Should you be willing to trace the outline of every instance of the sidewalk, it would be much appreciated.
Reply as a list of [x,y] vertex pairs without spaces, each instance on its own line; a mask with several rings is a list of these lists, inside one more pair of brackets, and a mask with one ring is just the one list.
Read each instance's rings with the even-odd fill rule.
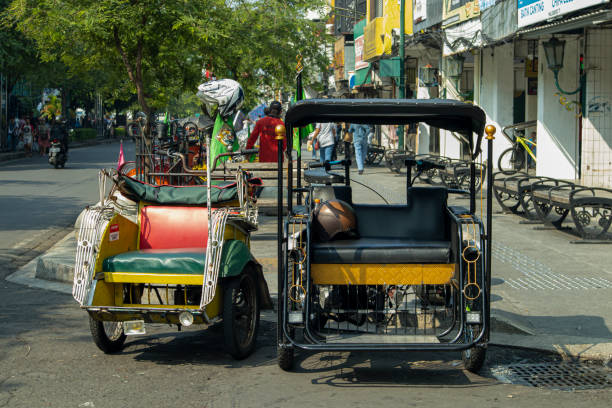
[[[118,139],[94,138],[96,139],[84,140],[86,141],[71,142],[69,145],[69,149],[91,146],[101,144],[109,144],[120,140]],[[19,151],[15,152],[0,152],[0,162],[3,162],[25,158],[27,154],[23,151]],[[33,153],[33,156],[37,156],[39,153]]]
[[[612,356],[612,252],[607,245],[581,245],[569,244],[575,237],[564,232],[548,229],[534,229],[534,225],[520,224],[521,218],[513,215],[502,214],[494,199],[492,263],[492,344],[529,348],[555,352],[577,358],[609,360]],[[18,272],[8,279],[18,282],[47,288],[47,283],[38,278],[71,281],[72,267],[76,245],[74,234],[70,234],[53,248],[30,265],[28,282]],[[382,166],[368,168],[362,177],[352,172],[354,201],[364,203],[383,203],[379,196],[356,182],[365,184],[375,189],[391,203],[399,203],[405,200],[405,173],[398,176]],[[260,216],[260,230],[252,236],[252,249],[255,256],[264,266],[264,272],[271,293],[276,293],[276,218]],[[467,206],[468,200],[451,196],[451,204]],[[70,284],[63,284],[65,291],[70,292]],[[57,288],[57,283],[53,283],[49,289]]]

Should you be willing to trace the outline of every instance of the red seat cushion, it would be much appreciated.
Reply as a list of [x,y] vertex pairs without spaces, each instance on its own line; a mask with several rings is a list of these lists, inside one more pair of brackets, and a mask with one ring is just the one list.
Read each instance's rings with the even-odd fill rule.
[[140,216],[140,232],[139,249],[146,249],[204,248],[207,244],[208,208],[198,207],[160,206],[146,206],[141,209]]

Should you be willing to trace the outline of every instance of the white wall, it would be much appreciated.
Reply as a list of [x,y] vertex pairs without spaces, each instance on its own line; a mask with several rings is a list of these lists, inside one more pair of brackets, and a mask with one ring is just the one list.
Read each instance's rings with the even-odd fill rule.
[[588,30],[587,37],[586,63],[587,73],[587,116],[583,121],[582,168],[582,183],[592,186],[600,186],[612,188],[612,42],[612,30],[597,30]]
[[[577,149],[578,137],[577,126],[578,120],[576,111],[570,111],[559,102],[561,96],[556,87],[553,72],[548,69],[542,42],[549,38],[541,38],[539,47],[538,110],[537,141],[537,175],[565,179],[575,179],[577,175]],[[578,87],[579,41],[578,36],[563,36],[562,39],[566,40],[564,66],[559,75],[559,84],[565,91],[573,91]],[[568,102],[579,99],[578,94],[566,97]]]
[[[418,131],[417,154],[429,154],[430,134],[430,127],[424,123],[419,123]],[[426,50],[418,55],[418,61],[417,74],[421,68],[427,65],[431,65],[431,66],[439,69],[439,61],[440,59],[439,52],[426,52],[429,50]],[[419,99],[430,99],[439,97],[439,93],[438,88],[430,87],[417,86],[417,90],[416,97]],[[417,82],[419,82],[418,75],[417,76]]]
[[[475,81],[480,90],[474,94],[479,97],[475,102],[485,111],[487,118],[487,123],[495,126],[497,130],[493,151],[494,168],[496,167],[499,156],[503,151],[511,146],[509,141],[501,133],[502,128],[513,123],[514,72],[514,46],[511,42],[500,46],[481,49],[482,56],[475,55]],[[483,157],[487,157],[487,145],[483,142]]]

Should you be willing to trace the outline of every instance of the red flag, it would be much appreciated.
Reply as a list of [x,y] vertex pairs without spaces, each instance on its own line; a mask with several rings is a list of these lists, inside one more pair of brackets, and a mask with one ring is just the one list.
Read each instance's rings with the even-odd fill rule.
[[117,165],[117,170],[120,171],[122,166],[125,164],[124,152],[123,147],[122,141],[121,140],[119,155],[119,157]]

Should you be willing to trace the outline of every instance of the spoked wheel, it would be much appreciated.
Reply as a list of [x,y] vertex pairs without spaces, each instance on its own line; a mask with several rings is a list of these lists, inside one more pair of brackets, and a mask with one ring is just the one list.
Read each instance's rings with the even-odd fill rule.
[[107,354],[122,351],[127,336],[124,334],[122,322],[100,321],[95,319],[90,316],[90,328],[94,342],[100,350]]
[[519,171],[524,168],[525,160],[525,152],[519,148],[513,147],[504,151],[500,156],[498,162],[498,168],[501,172],[508,173],[513,173]]
[[[471,372],[475,373],[479,372],[483,365],[485,360],[486,354],[486,348],[475,346],[462,351],[462,359],[464,363],[465,369]],[[481,331],[481,325],[467,325],[466,330],[465,338],[466,342],[470,342],[474,340]]]
[[260,315],[260,302],[255,279],[252,273],[248,269],[237,277],[228,281],[224,290],[224,299],[223,320],[225,347],[226,351],[236,359],[243,359],[247,357],[254,351],[259,323]]

